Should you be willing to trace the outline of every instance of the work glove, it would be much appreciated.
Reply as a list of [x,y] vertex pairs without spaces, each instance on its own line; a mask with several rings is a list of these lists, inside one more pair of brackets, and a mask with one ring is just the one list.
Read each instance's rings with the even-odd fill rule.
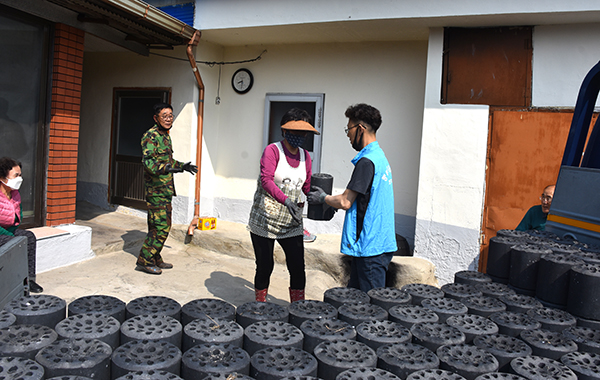
[[168,173],[179,173],[183,172],[183,169],[181,168],[173,168],[171,164],[166,164],[165,168],[165,172]]
[[183,170],[187,171],[192,174],[194,175],[195,174],[198,172],[198,167],[195,165],[191,164],[191,162],[188,162],[183,165]]
[[292,217],[296,222],[301,223],[302,219],[302,214],[301,216],[302,211],[297,205],[296,203],[292,202],[292,201],[289,197],[285,199],[284,205],[286,206]]
[[325,203],[325,198],[328,194],[324,192],[324,190],[317,186],[311,186],[311,191],[308,193],[307,198],[309,204],[321,204]]

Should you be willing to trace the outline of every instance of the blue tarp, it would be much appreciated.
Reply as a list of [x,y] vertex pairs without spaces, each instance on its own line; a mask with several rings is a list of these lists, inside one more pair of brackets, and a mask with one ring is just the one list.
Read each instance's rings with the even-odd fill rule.
[[586,140],[595,105],[600,89],[600,61],[587,74],[581,86],[576,105],[568,138],[563,157],[562,165],[570,166],[594,168],[600,168],[600,128],[593,129],[586,147]]
[[189,2],[191,3],[180,4],[169,6],[157,7],[162,11],[193,27],[194,20],[195,2]]

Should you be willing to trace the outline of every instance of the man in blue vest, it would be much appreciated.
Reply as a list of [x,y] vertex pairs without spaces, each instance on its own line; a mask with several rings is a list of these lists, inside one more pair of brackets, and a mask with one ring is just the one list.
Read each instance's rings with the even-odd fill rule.
[[326,204],[337,209],[346,210],[341,243],[341,252],[353,257],[348,287],[357,288],[366,292],[371,289],[385,286],[386,271],[397,248],[395,234],[393,184],[391,168],[376,138],[376,133],[382,121],[380,112],[375,108],[366,104],[358,104],[349,107],[344,114],[349,120],[345,131],[353,148],[359,152],[352,161],[355,166],[349,183],[343,193],[335,196],[326,194],[323,190],[317,187],[312,187],[307,198],[310,204]]

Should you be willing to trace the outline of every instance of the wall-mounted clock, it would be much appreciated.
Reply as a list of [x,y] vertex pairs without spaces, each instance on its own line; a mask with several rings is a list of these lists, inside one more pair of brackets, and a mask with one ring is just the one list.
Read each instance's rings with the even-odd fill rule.
[[244,94],[250,91],[253,85],[254,79],[252,73],[248,69],[244,68],[240,68],[233,74],[232,79],[232,86],[234,90],[239,94]]

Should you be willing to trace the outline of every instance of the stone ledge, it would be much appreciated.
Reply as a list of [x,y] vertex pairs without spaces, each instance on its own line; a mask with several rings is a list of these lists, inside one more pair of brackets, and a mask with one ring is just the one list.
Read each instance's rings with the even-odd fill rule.
[[[249,233],[244,224],[218,220],[216,229],[203,231],[195,230],[193,237],[187,236],[187,226],[181,225],[173,225],[171,232],[171,237],[208,250],[233,256],[254,259],[254,253]],[[349,271],[347,260],[344,260],[345,255],[341,254],[339,250],[341,236],[332,234],[320,234],[314,242],[305,244],[305,262],[306,268],[322,271],[330,275],[341,285],[346,285]],[[388,286],[400,287],[410,283],[422,283],[437,286],[438,282],[435,276],[435,267],[430,261],[422,258],[401,256],[395,256],[388,272]],[[280,246],[276,244],[274,254],[276,263],[285,264],[285,256]]]

